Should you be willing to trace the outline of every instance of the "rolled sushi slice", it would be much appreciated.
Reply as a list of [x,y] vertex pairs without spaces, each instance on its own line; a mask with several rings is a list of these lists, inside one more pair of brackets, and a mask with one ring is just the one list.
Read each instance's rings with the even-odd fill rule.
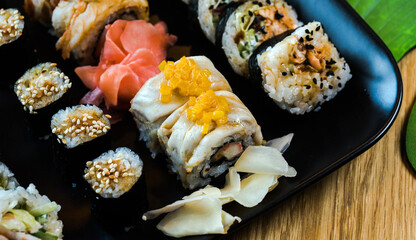
[[250,60],[250,75],[257,82],[261,81],[264,89],[280,108],[284,109],[293,114],[303,114],[311,111],[315,109],[319,111],[320,105],[334,98],[345,86],[352,76],[350,72],[350,68],[345,59],[341,57],[338,51],[334,45],[329,39],[320,22],[312,22],[299,28],[281,41],[281,36],[277,41],[272,39],[272,44],[265,42],[264,45],[259,47],[258,54],[252,56]]
[[220,20],[225,14],[226,10],[230,3],[241,3],[246,1],[244,0],[193,0],[198,2],[197,3],[198,20],[201,28],[206,37],[213,43],[215,43],[216,39],[215,35],[216,29]]
[[288,30],[294,29],[302,25],[302,22],[298,21],[296,11],[283,0],[269,0],[267,1],[248,1],[238,7],[229,17],[225,24],[224,33],[218,35],[222,36],[222,47],[227,58],[234,71],[241,76],[248,77],[249,70],[248,67],[248,61],[254,50],[264,41],[272,37],[280,34]]
[[30,184],[27,190],[19,186],[17,188],[8,190],[0,190],[0,212],[1,216],[0,225],[0,235],[4,235],[9,239],[62,239],[63,224],[61,220],[58,220],[58,213],[61,208],[56,202],[52,201],[45,195],[40,195],[34,184]]
[[196,98],[190,98],[187,104],[178,109],[165,120],[158,131],[158,137],[167,155],[173,171],[178,174],[182,182],[183,188],[192,189],[209,184],[212,178],[216,178],[233,165],[244,149],[251,145],[258,145],[262,143],[262,136],[261,129],[254,117],[249,110],[236,95],[228,91],[215,91],[209,90]]
[[99,37],[107,24],[111,23],[118,19],[123,19],[128,20],[139,19],[148,20],[149,9],[147,0],[111,0],[89,1],[67,0],[69,1],[60,1],[56,8],[54,9],[52,17],[52,24],[59,39],[56,44],[57,50],[62,50],[62,58],[67,59],[72,54],[77,61],[83,65],[91,65],[98,62],[99,54],[94,52],[99,44]]
[[7,44],[12,42],[16,40],[23,34],[24,24],[24,17],[17,9],[11,8],[9,9],[0,9],[0,47],[5,44]]
[[39,64],[28,70],[26,72],[22,77],[17,80],[14,86],[14,90],[25,111],[27,111],[31,114],[36,114],[38,110],[46,107],[57,101],[71,88],[72,84],[69,78],[58,68],[56,63],[47,62]]
[[139,156],[128,148],[124,147],[120,147],[114,151],[112,150],[108,151],[92,161],[87,162],[84,176],[85,180],[89,183],[93,190],[103,198],[118,198],[125,193],[129,191],[138,180],[142,173],[143,163]]
[[164,62],[161,66],[161,73],[148,80],[141,88],[131,102],[131,107],[130,111],[133,115],[140,133],[140,139],[145,141],[147,146],[151,150],[153,158],[161,150],[157,135],[157,131],[165,119],[173,112],[185,104],[191,96],[196,96],[200,93],[209,89],[216,90],[226,90],[231,91],[231,88],[224,76],[217,70],[212,62],[204,56],[197,56],[193,57],[184,57],[175,62]]
[[76,105],[78,106],[68,107],[64,110],[60,110],[55,114],[53,116],[51,122],[51,132],[57,136],[57,141],[63,143],[67,149],[73,148],[91,141],[104,135],[111,129],[109,118],[112,116],[105,115],[101,109],[93,105]]
[[24,3],[24,8],[27,14],[34,20],[38,21],[42,24],[47,27],[51,27],[51,19],[53,11],[56,7],[60,1],[61,0],[25,0]]
[[13,174],[4,163],[0,162],[0,190],[5,190],[14,189],[19,185]]

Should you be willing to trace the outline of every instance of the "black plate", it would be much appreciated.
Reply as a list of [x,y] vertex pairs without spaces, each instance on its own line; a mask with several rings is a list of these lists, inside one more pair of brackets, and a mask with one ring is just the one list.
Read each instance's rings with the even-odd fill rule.
[[[230,231],[236,230],[249,220],[263,213],[353,159],[377,142],[386,132],[394,121],[400,107],[402,96],[402,85],[400,73],[390,52],[376,35],[344,0],[293,0],[288,2],[294,6],[303,22],[318,20],[322,22],[327,33],[351,66],[353,77],[342,92],[334,99],[323,105],[321,110],[301,116],[291,115],[287,112],[279,109],[258,86],[253,86],[246,80],[239,77],[233,73],[222,52],[204,38],[197,27],[188,20],[186,6],[178,0],[170,1],[155,0],[150,3],[151,12],[159,15],[161,19],[168,23],[169,31],[179,37],[178,45],[192,45],[192,55],[205,55],[209,57],[230,82],[235,92],[251,110],[262,128],[265,139],[271,139],[292,132],[296,135],[289,149],[285,154],[285,158],[299,172],[296,178],[282,178],[278,187],[268,195],[260,205],[250,209],[231,203],[224,207],[226,211],[243,218],[243,223],[234,225]],[[82,184],[72,184],[61,175],[52,161],[51,145],[50,140],[42,141],[33,137],[26,123],[22,108],[8,84],[2,82],[0,93],[0,133],[1,139],[0,160],[6,163],[24,187],[33,182],[41,192],[62,205],[59,215],[64,222],[64,234],[66,239],[126,239],[142,237],[160,239],[164,237],[155,227],[158,221],[142,222],[138,217],[141,213],[124,211],[121,218],[137,215],[137,223],[127,232],[108,227],[101,222],[117,223],[118,219],[102,217],[98,219],[90,209],[92,199],[85,195]],[[152,160],[143,143],[137,140],[138,133],[130,116],[113,127],[112,147],[128,146],[141,155],[145,165],[144,179],[147,193],[138,197],[137,204],[142,204],[141,211],[158,208],[179,199],[190,192],[184,191],[174,175],[168,173],[163,157]],[[86,90],[73,73],[73,68],[77,65],[72,60],[63,61],[54,48],[55,38],[47,34],[47,30],[36,23],[27,22],[28,31],[24,44],[10,52],[1,56],[2,78],[14,80],[23,73],[26,68],[42,61],[55,61],[73,80],[77,93],[73,95],[74,105]],[[2,7],[16,6],[15,0],[1,1]],[[203,236],[196,239],[207,239],[213,236]]]

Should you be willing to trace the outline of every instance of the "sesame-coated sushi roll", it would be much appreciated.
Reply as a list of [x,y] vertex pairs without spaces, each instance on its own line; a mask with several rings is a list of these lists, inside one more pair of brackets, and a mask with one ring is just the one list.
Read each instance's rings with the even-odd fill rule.
[[[115,150],[111,150],[104,153],[95,159],[86,163],[86,167],[84,171],[84,177],[90,186],[92,198],[92,211],[94,216],[106,227],[113,231],[118,229],[122,229],[136,222],[140,214],[145,210],[147,205],[146,200],[146,191],[144,181],[142,176],[143,163],[139,156],[128,148],[124,147],[120,147]],[[112,221],[108,223],[107,219],[118,219],[117,222]],[[127,212],[130,214],[125,214]],[[131,213],[136,213],[137,215]]]
[[13,189],[17,187],[19,185],[13,174],[4,163],[0,162],[0,190],[4,190]]
[[299,28],[288,36],[283,39],[279,39],[270,44],[266,42],[258,50],[258,54],[252,56],[250,60],[250,76],[257,82],[261,82],[265,90],[271,98],[275,101],[277,105],[293,114],[303,114],[319,108],[321,104],[332,99],[343,89],[347,82],[352,76],[348,65],[344,58],[342,58],[334,45],[329,39],[320,22],[312,22]]
[[31,132],[36,136],[41,137],[50,133],[49,122],[52,115],[61,108],[68,104],[68,92],[72,85],[70,79],[58,68],[56,63],[45,62],[37,65],[26,71],[24,75],[17,80],[14,85],[14,91],[27,114],[26,115],[29,122]]
[[4,190],[0,190],[0,236],[4,236],[8,239],[62,239],[63,224],[61,220],[58,220],[58,213],[61,207],[56,202],[52,201],[45,195],[40,195],[36,188],[32,183],[27,189],[19,186],[14,189]]
[[65,176],[76,182],[81,182],[83,178],[78,178],[81,174],[86,162],[91,160],[97,157],[104,152],[110,149],[111,140],[109,135],[111,127],[109,119],[100,108],[92,105],[76,105],[78,106],[68,107],[60,110],[52,116],[50,127],[52,132],[53,140],[52,139],[55,163]]
[[24,15],[23,17],[17,9],[10,8],[12,9],[0,9],[0,47],[5,44],[11,43],[12,42],[18,39],[23,34],[24,24]]
[[165,120],[158,131],[158,137],[168,157],[173,171],[178,174],[184,188],[191,189],[209,184],[212,178],[216,178],[233,165],[244,149],[251,145],[258,145],[262,143],[262,136],[261,129],[254,117],[249,110],[236,95],[228,91],[215,91],[209,90],[196,97],[191,97],[187,104],[178,109]]
[[58,68],[56,63],[45,62],[47,63],[42,63],[26,71],[26,73],[15,83],[14,90],[25,111],[27,111],[31,114],[37,114],[38,110],[46,107],[57,101],[71,88],[72,84],[69,78]]
[[130,190],[140,177],[142,173],[143,163],[138,155],[125,147],[121,147],[114,151],[110,150],[92,161],[86,163],[87,167],[84,172],[85,173],[84,177],[98,195],[104,198],[117,198]]
[[248,77],[248,62],[249,58],[255,49],[264,41],[272,37],[280,34],[288,30],[295,29],[303,24],[298,20],[296,12],[284,0],[268,0],[266,1],[248,1],[238,7],[229,17],[225,24],[224,33],[219,35],[223,36],[221,41],[224,52],[227,57],[230,64],[235,72],[241,76]]
[[51,126],[52,133],[57,136],[58,142],[62,142],[66,148],[70,149],[89,142],[106,134],[111,129],[110,122],[108,118],[101,109],[93,105],[79,105],[77,106],[69,107],[64,110],[60,110],[52,117]]
[[141,88],[131,102],[131,107],[130,112],[132,113],[140,132],[140,139],[145,141],[147,146],[151,151],[154,158],[160,150],[160,145],[157,136],[157,130],[166,118],[173,112],[185,104],[191,96],[196,96],[202,92],[211,89],[215,91],[220,90],[226,90],[231,91],[231,88],[222,74],[217,70],[212,62],[207,58],[203,56],[196,56],[194,57],[184,57],[174,63],[169,61],[161,64],[161,73],[148,80]]

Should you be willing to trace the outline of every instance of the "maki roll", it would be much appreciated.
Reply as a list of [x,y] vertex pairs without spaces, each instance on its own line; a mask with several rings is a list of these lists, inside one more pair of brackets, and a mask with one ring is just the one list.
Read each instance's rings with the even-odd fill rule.
[[56,44],[57,50],[62,50],[62,57],[65,59],[69,58],[71,53],[76,60],[83,65],[88,65],[96,63],[100,54],[94,53],[99,41],[99,37],[107,24],[111,23],[118,19],[132,20],[133,19],[140,19],[147,20],[149,13],[148,2],[145,0],[111,0],[89,1],[67,0],[69,1],[60,1],[54,10],[52,16],[52,24],[56,34],[59,38]]
[[30,184],[27,190],[20,186],[14,189],[6,190],[0,190],[0,212],[1,216],[0,225],[0,236],[2,235],[10,239],[62,239],[63,237],[62,233],[63,227],[62,221],[58,220],[58,213],[61,207],[57,203],[52,201],[46,196],[40,195],[36,188],[33,184]]
[[26,71],[24,75],[17,80],[14,85],[14,91],[27,114],[26,115],[29,122],[31,132],[36,136],[42,137],[50,133],[50,129],[48,123],[53,113],[57,111],[60,108],[67,104],[68,100],[67,96],[68,96],[67,92],[71,88],[72,84],[69,78],[58,68],[56,63],[45,62],[47,63],[42,63]]
[[83,182],[80,174],[84,167],[86,162],[99,156],[102,152],[107,151],[110,147],[111,139],[109,133],[111,128],[108,114],[107,117],[100,108],[92,105],[79,105],[59,110],[52,118],[50,126],[54,137],[52,141],[53,145],[54,161],[64,178],[72,182],[79,183]]
[[198,18],[199,23],[202,30],[206,37],[213,43],[215,43],[215,32],[220,20],[224,15],[228,6],[232,3],[245,2],[245,0],[198,0],[197,6]]
[[160,145],[157,136],[157,131],[165,119],[173,112],[185,104],[191,96],[196,96],[202,92],[210,89],[215,90],[226,90],[231,91],[229,84],[222,74],[218,71],[210,60],[203,56],[197,56],[195,57],[184,57],[175,62],[164,62],[160,65],[161,73],[148,80],[141,88],[131,102],[131,107],[130,112],[132,113],[140,132],[140,139],[145,141],[147,146],[151,151],[154,158],[160,150]]
[[19,185],[13,174],[4,163],[0,162],[0,190],[16,189],[15,188]]
[[11,8],[9,9],[0,9],[0,47],[5,44],[8,44],[18,39],[23,34],[24,24],[24,17],[17,9]]
[[263,46],[260,46],[257,53],[250,58],[250,75],[257,82],[262,81],[264,89],[280,108],[284,109],[293,114],[303,114],[319,108],[321,104],[334,98],[345,86],[347,82],[352,77],[349,66],[343,57],[342,58],[334,45],[329,39],[320,22],[312,22],[299,28],[288,36],[283,39],[272,39],[272,44],[265,42]]
[[61,0],[25,0],[24,3],[24,8],[27,14],[34,20],[38,21],[42,24],[47,27],[51,27],[51,19],[53,11],[56,7],[60,1]]
[[52,117],[51,126],[52,133],[56,135],[58,142],[64,144],[66,148],[70,149],[89,142],[106,134],[111,128],[109,118],[108,120],[109,115],[105,115],[101,109],[93,105],[77,105],[79,106],[68,107],[64,110],[60,110]]
[[[139,156],[128,148],[124,147],[120,147],[115,150],[111,150],[102,154],[94,160],[86,162],[86,167],[84,171],[84,177],[90,186],[92,197],[92,202],[91,207],[93,215],[110,231],[123,231],[126,227],[130,227],[135,224],[147,207],[146,192],[144,181],[142,176],[143,163]],[[118,218],[117,222],[112,221]]]
[[295,29],[303,24],[298,20],[296,12],[284,0],[268,0],[266,1],[248,1],[238,7],[229,17],[227,21],[224,21],[225,26],[221,41],[222,47],[227,58],[234,71],[241,76],[248,77],[248,62],[249,58],[255,49],[264,41],[272,37],[280,34],[288,30]]
[[142,173],[143,163],[139,156],[126,147],[121,147],[114,151],[110,150],[92,161],[88,161],[86,164],[87,167],[84,172],[85,173],[84,177],[97,194],[104,198],[117,198],[129,191],[138,180]]
[[232,165],[233,165],[244,149],[251,145],[258,145],[262,143],[262,135],[261,130],[254,117],[236,95],[228,91],[215,91],[209,90],[196,97],[191,97],[187,104],[178,109],[165,120],[158,131],[158,137],[168,157],[173,171],[178,174],[183,184],[184,188],[191,189],[206,185],[211,182],[211,177],[217,177],[223,173]]
[[26,73],[15,83],[14,90],[25,111],[27,111],[31,114],[37,114],[37,111],[46,107],[57,101],[71,88],[72,84],[67,76],[58,68],[56,63],[46,62],[48,63],[42,63],[26,71]]

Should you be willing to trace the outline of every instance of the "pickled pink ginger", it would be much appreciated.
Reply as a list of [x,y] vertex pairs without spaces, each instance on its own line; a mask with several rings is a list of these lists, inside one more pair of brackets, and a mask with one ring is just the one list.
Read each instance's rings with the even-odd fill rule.
[[112,24],[106,26],[96,50],[100,53],[100,60],[98,66],[86,66],[78,67],[74,70],[87,88],[92,90],[84,96],[80,103],[99,105],[104,98],[106,108],[114,107],[121,109],[129,108],[130,101],[148,79],[160,72],[158,66],[166,57],[167,48],[174,45],[178,37],[167,33],[167,27],[164,22],[160,22],[154,25],[143,20],[125,21],[127,20],[117,20]]

